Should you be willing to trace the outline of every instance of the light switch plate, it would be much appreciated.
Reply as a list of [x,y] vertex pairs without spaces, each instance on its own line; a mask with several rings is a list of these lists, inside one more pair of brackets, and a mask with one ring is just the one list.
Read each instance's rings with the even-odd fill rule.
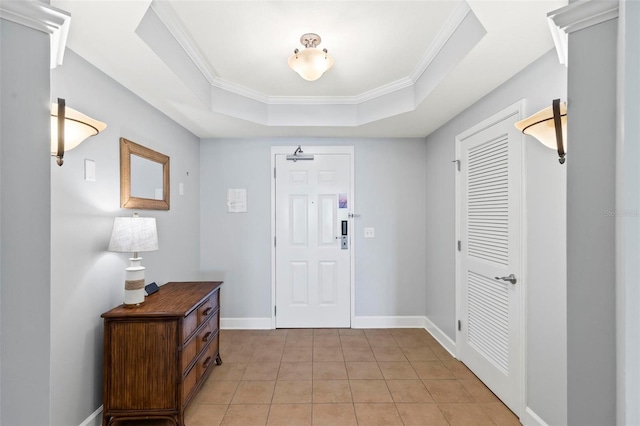
[[179,195],[184,195],[184,185],[181,181],[179,184]]
[[96,175],[95,160],[85,159],[84,166],[84,177],[85,181],[89,181],[94,182],[96,179]]
[[364,228],[364,238],[375,238],[375,229],[372,227],[367,227],[369,228]]

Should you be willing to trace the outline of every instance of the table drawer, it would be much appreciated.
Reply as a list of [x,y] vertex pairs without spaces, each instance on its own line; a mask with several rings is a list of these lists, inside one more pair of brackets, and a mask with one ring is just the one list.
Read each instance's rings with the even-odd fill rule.
[[198,325],[202,324],[210,318],[218,309],[219,303],[218,296],[218,292],[214,294],[200,305],[197,310],[198,321]]
[[219,307],[219,291],[217,291],[200,304],[197,308],[184,318],[183,323],[183,337],[184,341],[187,341],[195,330],[217,312]]
[[212,319],[204,326],[202,330],[198,335],[196,341],[198,354],[213,338],[217,330],[217,317],[218,313],[216,313]]
[[190,314],[185,317],[183,321],[183,338],[185,342],[192,334],[196,330],[199,323],[198,320],[198,310],[193,310]]
[[199,351],[198,345],[196,339],[192,339],[183,349],[182,355],[181,366],[181,371],[184,373],[193,360],[195,358]]
[[197,370],[197,381],[202,377],[209,367],[215,363],[215,359],[218,352],[219,335],[217,333],[208,347],[206,351],[200,358],[195,366],[194,370]]

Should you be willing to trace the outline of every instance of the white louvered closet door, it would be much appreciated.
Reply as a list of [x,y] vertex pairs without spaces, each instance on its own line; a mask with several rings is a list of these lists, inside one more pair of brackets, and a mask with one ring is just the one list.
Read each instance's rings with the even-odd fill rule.
[[[490,125],[471,132],[459,142],[461,166],[460,175],[460,235],[461,241],[459,278],[460,282],[460,325],[458,335],[461,340],[459,351],[460,359],[515,413],[521,416],[523,388],[522,365],[523,337],[520,332],[521,304],[521,255],[520,251],[521,219],[521,183],[522,161],[521,156],[522,140],[513,123],[519,120],[520,113],[507,112],[506,117]],[[516,277],[516,283],[495,278],[509,277],[512,273]]]

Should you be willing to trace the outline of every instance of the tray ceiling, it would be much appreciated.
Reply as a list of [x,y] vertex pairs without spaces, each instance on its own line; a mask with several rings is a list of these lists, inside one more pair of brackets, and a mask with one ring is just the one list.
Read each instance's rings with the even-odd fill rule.
[[[554,46],[545,14],[565,5],[566,1],[278,1],[195,1],[183,0],[125,1],[52,1],[51,5],[72,13],[68,46],[89,62],[167,115],[200,137],[283,137],[294,136],[371,137],[418,137],[427,135],[532,62]],[[316,82],[306,82],[287,67],[287,59],[299,45],[300,34],[316,32],[323,38],[320,48],[327,48],[335,60],[335,66]]]

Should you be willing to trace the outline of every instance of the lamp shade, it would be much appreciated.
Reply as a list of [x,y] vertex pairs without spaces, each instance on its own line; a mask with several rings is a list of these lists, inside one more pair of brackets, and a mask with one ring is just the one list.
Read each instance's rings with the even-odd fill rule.
[[[91,118],[69,107],[65,107],[64,134],[64,151],[72,150],[88,137],[96,135],[107,127],[105,123],[99,121]],[[52,155],[56,155],[58,148],[58,104],[53,102],[51,112],[51,151]]]
[[158,238],[155,218],[143,217],[133,216],[135,217],[116,217],[108,249],[109,251],[120,252],[134,252],[132,253],[152,251],[158,250]]
[[307,81],[314,81],[318,79],[328,70],[334,65],[334,60],[327,52],[316,47],[309,47],[295,53],[288,60],[289,67]]
[[[546,146],[554,150],[558,149],[555,126],[554,124],[553,107],[551,106],[540,111],[525,119],[515,123],[515,127],[523,133],[534,137]],[[560,110],[562,130],[562,134],[564,143],[564,148],[566,151],[567,131],[567,112],[566,105],[563,101],[560,105]]]

